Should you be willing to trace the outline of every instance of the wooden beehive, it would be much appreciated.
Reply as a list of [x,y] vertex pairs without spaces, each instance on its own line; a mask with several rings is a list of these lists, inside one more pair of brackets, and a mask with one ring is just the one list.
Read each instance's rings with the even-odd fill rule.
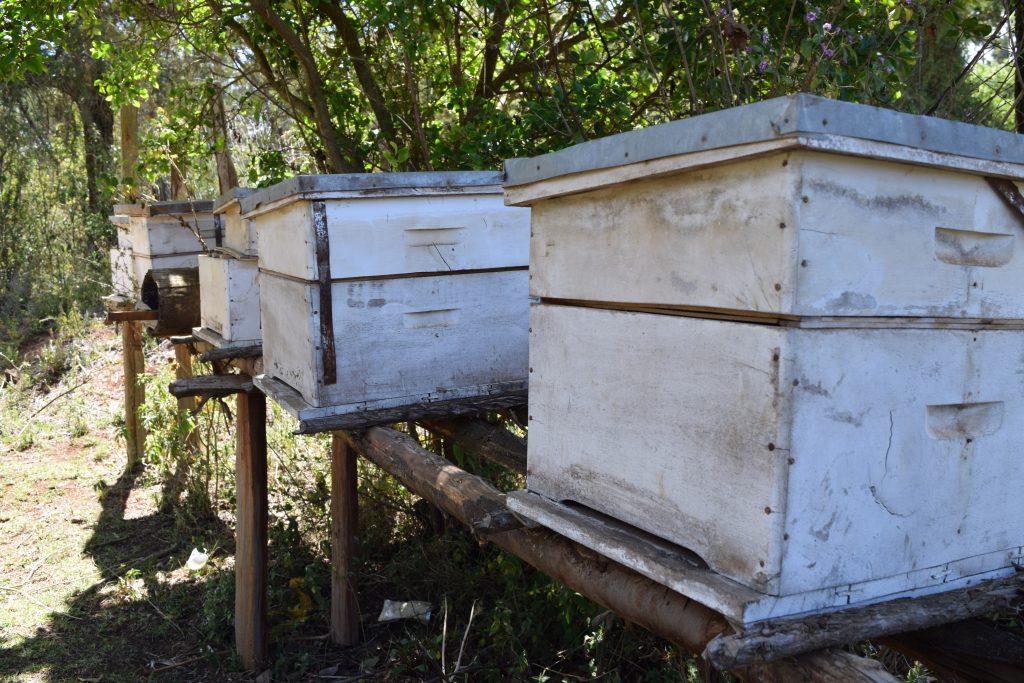
[[255,230],[250,221],[240,218],[239,199],[253,193],[253,189],[235,188],[220,197],[215,204],[213,211],[217,245],[208,253],[198,257],[201,289],[201,326],[192,331],[196,336],[219,348],[259,346],[261,339],[258,263],[256,257]]
[[498,172],[367,174],[299,177],[240,200],[243,217],[257,226],[264,369],[259,385],[302,421],[301,429],[309,431],[323,426],[375,421],[409,406],[510,395],[525,391],[527,368],[529,210],[504,207]]
[[[1024,179],[1024,144],[1008,133],[807,96],[792,96],[621,135],[534,159],[507,162],[506,202],[532,208],[531,294],[541,300],[532,311],[528,490],[511,501],[513,508],[743,622],[947,589],[1014,572],[1024,541],[1024,471],[1014,463],[1024,431],[1024,268],[1022,216],[1006,204],[985,178]],[[610,541],[627,528],[640,545]]]
[[257,253],[255,226],[248,220],[242,219],[238,201],[252,194],[257,190],[250,188],[236,187],[223,194],[215,203],[213,211],[215,224],[218,234],[222,235],[222,243],[216,244],[240,255],[255,257]]
[[113,290],[115,294],[138,301],[146,274],[154,269],[197,267],[197,255],[204,251],[204,241],[209,247],[213,244],[216,232],[212,216],[212,202],[208,201],[190,202],[160,202],[152,204],[128,204],[115,206],[111,222],[117,229],[118,244],[110,252]]

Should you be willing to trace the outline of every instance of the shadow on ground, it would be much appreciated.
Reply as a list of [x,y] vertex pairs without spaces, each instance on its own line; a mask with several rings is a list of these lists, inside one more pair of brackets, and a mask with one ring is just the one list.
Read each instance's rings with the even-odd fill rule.
[[[209,643],[227,642],[217,630],[220,622],[229,623],[232,597],[230,571],[211,572],[204,576],[168,580],[168,575],[180,566],[192,546],[176,529],[173,516],[156,512],[142,517],[126,518],[126,504],[140,473],[126,471],[112,486],[99,488],[102,511],[82,552],[94,561],[103,578],[71,596],[64,612],[54,612],[34,635],[14,646],[0,646],[0,681],[105,682],[129,681],[234,680],[225,669],[234,668],[231,653]],[[211,522],[203,535],[224,545],[232,543],[230,530],[220,522]],[[203,669],[200,678],[190,678],[188,673]],[[218,616],[217,609],[228,610]]]

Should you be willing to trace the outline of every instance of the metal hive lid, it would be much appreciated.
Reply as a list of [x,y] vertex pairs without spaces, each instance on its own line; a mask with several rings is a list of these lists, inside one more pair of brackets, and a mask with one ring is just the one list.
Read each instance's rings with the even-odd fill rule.
[[582,143],[565,149],[531,158],[510,159],[505,162],[505,187],[523,185],[576,173],[611,168],[683,154],[800,136],[834,136],[854,138],[991,161],[1024,164],[1024,137],[1011,132],[937,118],[903,113],[883,108],[834,100],[806,94],[796,94],[692,117]]
[[502,173],[494,171],[454,171],[450,172],[365,173],[297,176],[240,199],[241,212],[247,213],[263,206],[296,196],[301,197],[311,195],[333,195],[343,197],[398,196],[424,194],[443,194],[447,191],[458,192],[466,188],[493,188],[495,192],[500,192]]
[[224,193],[214,201],[213,206],[214,213],[220,213],[225,207],[233,202],[238,201],[258,191],[258,189],[242,187],[234,187]]

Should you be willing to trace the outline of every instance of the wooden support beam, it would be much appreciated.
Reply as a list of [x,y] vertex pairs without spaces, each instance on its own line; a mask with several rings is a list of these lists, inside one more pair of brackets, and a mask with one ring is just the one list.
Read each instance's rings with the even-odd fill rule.
[[[1015,657],[1019,646],[1009,635],[1000,636],[994,655],[956,658],[959,668],[950,658],[949,638],[941,639],[936,635],[952,628],[962,641],[988,638],[991,630],[976,625],[969,628],[953,624],[938,629],[897,635],[901,631],[979,614],[993,613],[1021,603],[1024,573],[1006,580],[990,583],[969,591],[895,601],[853,610],[801,619],[786,620],[749,634],[739,635],[726,630],[708,644],[705,653],[721,669],[750,666],[748,677],[761,676],[766,680],[790,680],[777,677],[780,670],[791,676],[800,676],[805,664],[789,664],[795,668],[776,667],[767,672],[753,664],[757,660],[778,659],[862,640],[869,631],[873,636],[888,635],[883,642],[890,647],[924,662],[934,671],[955,673],[963,683],[1024,681],[1024,655],[1018,661],[1018,669],[1008,669],[1012,652]],[[496,461],[523,462],[525,471],[526,443],[501,427],[475,418],[426,421],[424,427],[453,439],[467,449]],[[849,672],[842,653],[830,654],[825,660],[819,651],[813,655],[819,669]],[[968,671],[985,672],[980,678],[968,678]],[[500,446],[499,459],[491,457],[496,443]],[[984,648],[975,648],[974,652],[984,652]]]
[[159,319],[159,312],[151,310],[123,310],[121,311],[108,311],[106,314],[105,323],[112,324],[125,322],[148,321],[154,321]]
[[139,411],[145,400],[145,388],[139,381],[145,370],[145,361],[143,351],[140,323],[133,321],[126,321],[121,324],[124,384],[125,426],[127,453],[127,469],[132,470],[140,465],[144,457],[146,436],[145,429],[139,418]]
[[[469,525],[474,532],[483,535],[519,528],[524,524],[505,506],[505,496],[483,480],[462,470],[438,455],[422,449],[414,438],[407,434],[384,428],[373,428],[365,432],[347,434],[346,438],[370,461],[392,474],[408,488],[452,516]],[[437,487],[419,485],[416,489],[407,482],[437,482]]]
[[[388,408],[377,409],[329,416],[300,419],[298,434],[311,434],[329,431],[361,429],[378,425],[393,424],[397,422],[443,419],[456,415],[472,415],[491,410],[503,410],[514,406],[525,405],[527,401],[526,391],[515,391],[506,394],[439,401]],[[284,387],[282,383],[270,378],[264,384],[274,384],[282,389],[278,394],[283,397],[295,391]]]
[[200,356],[201,362],[210,362],[222,360],[230,360],[246,358],[258,358],[262,357],[262,344],[254,344],[256,345],[214,348],[204,352]]
[[459,444],[468,451],[485,458],[519,473],[526,473],[526,442],[499,424],[494,424],[478,417],[427,420],[421,423],[425,428]]
[[357,645],[361,641],[360,618],[355,586],[351,573],[351,567],[357,544],[358,524],[357,474],[356,454],[341,434],[333,433],[331,448],[331,547],[332,551],[331,598],[331,620],[330,629],[332,641],[343,646]]
[[169,393],[178,398],[199,396],[208,397],[224,397],[253,391],[254,387],[251,376],[243,374],[226,374],[222,375],[208,375],[176,380],[169,384]]
[[897,638],[882,638],[881,643],[921,662],[934,674],[944,679],[961,683],[1018,683],[1024,680],[1024,635],[999,628],[992,622],[981,619],[973,619],[901,635]]
[[[191,349],[187,343],[178,343],[173,345],[175,356],[175,376],[177,381],[193,379],[193,373]],[[177,405],[180,413],[187,414],[195,410],[196,404],[194,396],[183,396],[177,398]],[[186,445],[190,452],[197,453],[199,448],[198,435],[193,429],[186,437]]]
[[237,402],[236,501],[235,609],[235,637],[236,647],[243,667],[250,671],[257,671],[266,660],[266,604],[268,512],[267,485],[266,401],[263,394],[256,391],[238,393]]
[[[498,506],[504,505],[504,495],[485,481],[458,469],[443,459],[424,450],[409,436],[387,428],[377,427],[360,434],[346,433],[346,439],[365,457],[392,474],[407,488],[442,508],[456,519],[486,535],[487,540],[508,551],[567,586],[640,626],[691,652],[701,653],[713,638],[732,629],[725,619],[714,611],[548,530],[542,528],[482,531],[488,527],[480,522]],[[898,679],[886,673],[880,664],[840,651],[820,651],[737,673],[746,681],[828,683],[898,683]]]
[[[997,613],[1020,601],[1024,591],[1024,572],[1004,579],[985,582],[973,588],[914,598],[897,599],[873,605],[806,617],[780,619],[754,627],[746,633],[721,636],[709,644],[704,656],[721,669],[730,669],[828,647],[840,646],[869,637],[874,638],[927,628],[988,613]],[[1020,680],[1024,680],[1024,659],[1021,659]]]

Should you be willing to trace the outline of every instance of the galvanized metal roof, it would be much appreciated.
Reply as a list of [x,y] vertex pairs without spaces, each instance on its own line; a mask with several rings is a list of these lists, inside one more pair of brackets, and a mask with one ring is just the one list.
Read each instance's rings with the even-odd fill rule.
[[806,94],[797,94],[706,114],[582,143],[559,151],[530,158],[511,159],[505,162],[504,186],[522,185],[556,177],[598,169],[604,169],[688,153],[801,136],[840,136],[910,147],[935,152],[1000,162],[1024,163],[1024,137],[1011,132],[931,117],[908,114],[877,107],[838,101]]
[[241,212],[246,213],[268,204],[294,196],[325,194],[335,193],[356,196],[417,194],[430,190],[435,194],[450,190],[455,192],[465,188],[494,187],[499,192],[503,174],[493,171],[456,171],[450,172],[366,173],[298,176],[261,190],[240,199]]

